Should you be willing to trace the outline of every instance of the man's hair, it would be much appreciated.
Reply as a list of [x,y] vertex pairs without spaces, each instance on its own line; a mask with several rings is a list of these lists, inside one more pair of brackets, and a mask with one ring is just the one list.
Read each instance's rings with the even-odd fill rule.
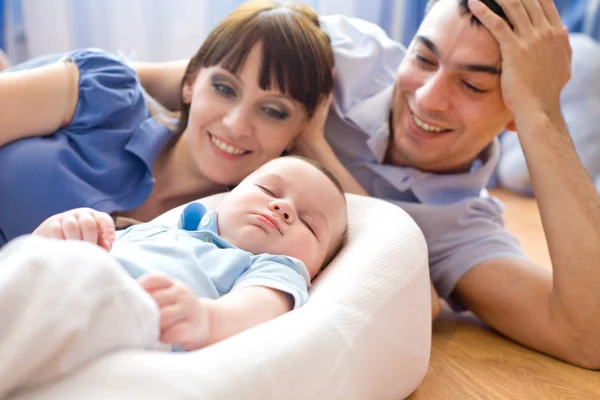
[[[481,21],[472,14],[469,8],[468,4],[468,0],[456,0],[459,5],[459,12],[461,16],[470,16],[470,20],[473,25],[478,26],[482,26]],[[493,0],[480,0],[483,4],[487,6],[490,10],[500,17],[509,24],[512,29],[512,24],[500,6]],[[425,13],[426,14],[430,11],[432,7],[441,0],[429,0],[426,6]]]
[[[343,197],[346,202],[345,193],[342,185],[338,179],[326,168],[319,162],[308,158],[296,155],[289,155],[285,157],[289,157],[294,158],[302,160],[316,168],[329,178],[331,182],[333,182]],[[345,229],[337,243],[333,247],[326,257],[315,277],[328,265],[346,243],[349,235],[349,229],[347,223]]]

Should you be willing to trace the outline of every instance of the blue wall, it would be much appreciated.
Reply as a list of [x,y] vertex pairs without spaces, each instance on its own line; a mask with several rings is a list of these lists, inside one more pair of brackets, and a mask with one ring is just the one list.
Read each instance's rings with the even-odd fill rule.
[[4,38],[3,36],[4,32],[4,4],[3,0],[0,0],[0,49],[3,48]]
[[[564,23],[569,29],[570,32],[584,32],[600,41],[600,9],[596,11],[595,15],[586,15],[589,2],[588,0],[554,0],[561,15]],[[424,11],[427,0],[411,0],[406,2],[405,15],[405,22],[403,34],[403,43],[408,46],[424,16]]]

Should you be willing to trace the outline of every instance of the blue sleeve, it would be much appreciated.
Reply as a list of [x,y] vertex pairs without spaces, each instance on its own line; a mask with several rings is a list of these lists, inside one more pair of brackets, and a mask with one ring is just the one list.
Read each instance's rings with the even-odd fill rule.
[[[74,116],[70,124],[49,135],[22,139],[0,147],[0,237],[0,245],[20,235],[32,232],[38,225],[51,215],[78,207],[92,207],[108,213],[120,209],[132,209],[140,205],[150,193],[152,185],[152,176],[147,164],[136,154],[127,150],[126,146],[148,117],[148,111],[135,72],[116,57],[100,50],[78,50],[67,55],[79,68],[79,97]],[[29,66],[33,67],[57,61],[54,56],[38,61],[34,60]]]
[[67,127],[68,133],[86,133],[93,132],[95,128],[102,127],[114,130],[134,130],[149,116],[135,71],[118,58],[104,51],[93,49],[74,51],[68,58],[77,64],[80,76],[79,81],[79,96],[76,109],[72,120]]
[[253,263],[234,283],[232,290],[250,286],[262,286],[274,289],[279,290],[292,296],[294,300],[294,309],[298,308],[305,304],[308,300],[308,289],[310,285],[310,280],[308,272],[303,263],[296,259],[284,256],[276,256],[268,254],[263,254],[253,257]]

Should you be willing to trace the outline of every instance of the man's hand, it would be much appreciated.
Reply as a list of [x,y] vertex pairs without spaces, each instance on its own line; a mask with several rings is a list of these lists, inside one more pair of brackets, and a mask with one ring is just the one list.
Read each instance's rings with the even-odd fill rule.
[[204,347],[207,343],[210,320],[209,316],[210,308],[208,304],[211,300],[199,298],[189,287],[162,274],[156,273],[150,273],[139,277],[138,282],[146,292],[150,294],[157,304],[160,311],[160,340],[166,343],[175,345],[186,350],[194,350]]
[[41,236],[63,240],[76,240],[89,242],[100,246],[107,250],[110,250],[115,239],[115,226],[111,216],[106,213],[87,208],[79,208],[60,213],[48,218],[32,233]]
[[512,31],[508,24],[490,10],[479,0],[469,0],[469,7],[472,12],[492,34],[499,43],[502,59],[501,87],[505,103],[512,112],[518,128],[519,120],[527,120],[534,113],[544,112],[548,117],[560,112],[559,96],[564,86],[570,78],[571,70],[571,49],[568,39],[568,29],[563,26],[558,12],[552,0],[497,0],[513,26]]

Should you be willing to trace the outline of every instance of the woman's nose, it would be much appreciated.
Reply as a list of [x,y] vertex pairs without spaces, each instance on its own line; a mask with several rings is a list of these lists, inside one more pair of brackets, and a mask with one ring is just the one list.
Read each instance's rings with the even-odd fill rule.
[[290,225],[296,218],[295,214],[295,210],[292,204],[288,201],[284,199],[276,199],[269,204],[269,209],[273,212],[277,213],[283,221]]
[[234,138],[244,137],[252,134],[252,125],[251,112],[243,103],[230,108],[223,119],[223,124],[227,129],[229,134]]

